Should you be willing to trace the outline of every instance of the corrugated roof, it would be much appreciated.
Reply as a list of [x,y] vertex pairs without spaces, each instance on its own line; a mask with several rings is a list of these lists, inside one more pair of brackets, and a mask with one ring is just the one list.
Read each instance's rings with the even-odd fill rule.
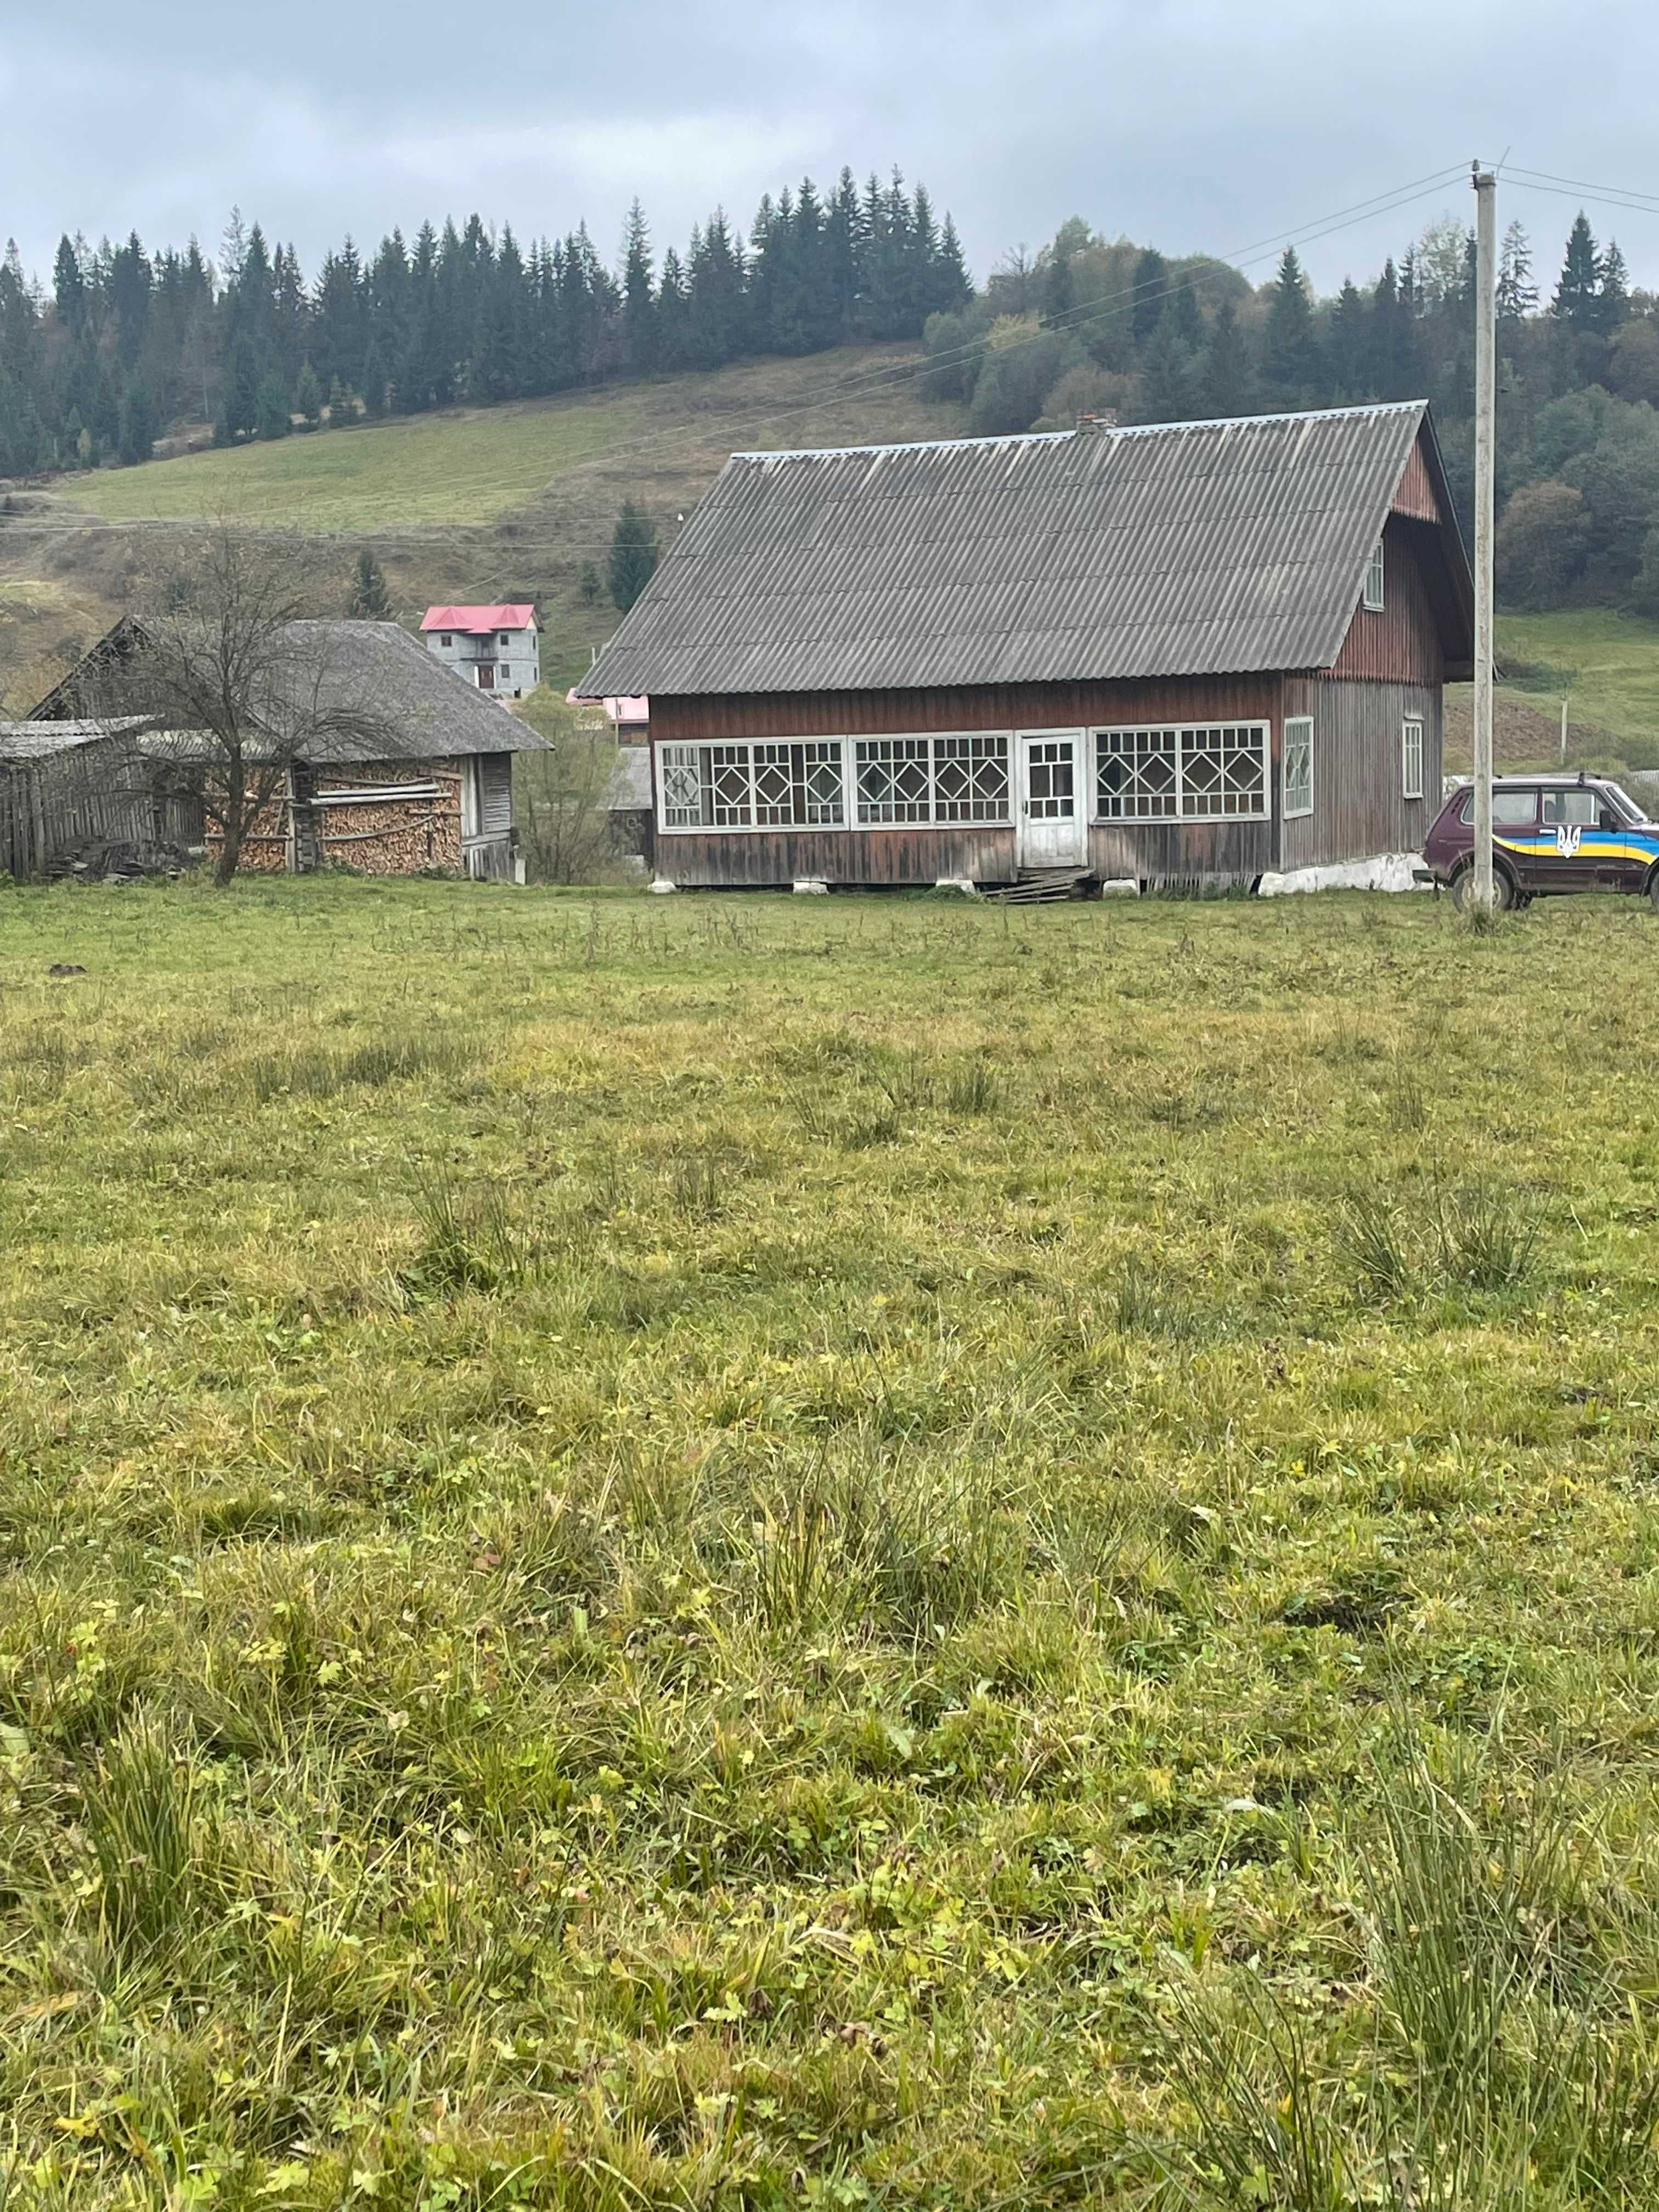
[[149,717],[138,715],[56,722],[0,721],[0,762],[33,762],[149,727]]
[[1225,673],[1332,665],[1358,604],[1365,568],[1419,434],[1440,473],[1425,403],[1410,402],[1312,413],[890,447],[733,455],[578,690],[581,696],[887,688]]
[[453,631],[469,635],[530,627],[534,622],[534,605],[515,603],[478,605],[436,605],[429,607],[421,623],[422,632]]

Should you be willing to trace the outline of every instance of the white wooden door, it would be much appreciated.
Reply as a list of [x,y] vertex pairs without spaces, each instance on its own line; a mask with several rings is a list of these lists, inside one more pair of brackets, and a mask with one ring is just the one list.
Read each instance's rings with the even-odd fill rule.
[[1084,866],[1087,852],[1083,732],[1078,731],[1019,732],[1020,805],[1018,863],[1024,867]]

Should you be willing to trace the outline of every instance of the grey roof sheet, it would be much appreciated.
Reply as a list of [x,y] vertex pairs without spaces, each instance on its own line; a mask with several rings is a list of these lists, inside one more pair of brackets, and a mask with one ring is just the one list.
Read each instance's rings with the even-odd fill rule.
[[317,686],[322,702],[346,712],[361,710],[385,726],[395,744],[375,738],[330,741],[326,755],[332,761],[431,758],[547,750],[546,741],[507,709],[504,702],[479,690],[456,670],[447,665],[417,639],[395,623],[313,620],[290,625],[299,654],[320,673]]
[[1419,432],[1433,436],[1422,401],[1314,413],[894,447],[733,455],[578,690],[581,696],[860,689],[1218,673],[1330,665],[1359,600],[1365,568]]
[[137,715],[42,723],[32,721],[0,721],[0,761],[17,763],[45,759],[113,737],[127,734],[148,727],[149,717]]

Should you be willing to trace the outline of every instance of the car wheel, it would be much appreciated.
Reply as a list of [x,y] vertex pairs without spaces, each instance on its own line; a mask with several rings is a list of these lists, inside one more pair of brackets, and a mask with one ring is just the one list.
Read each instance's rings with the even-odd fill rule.
[[1659,869],[1656,869],[1650,876],[1646,887],[1648,897],[1655,908],[1656,911],[1659,911]]
[[[1472,864],[1466,866],[1453,878],[1450,888],[1454,906],[1460,914],[1468,911],[1474,903],[1474,871]],[[1493,909],[1500,913],[1517,905],[1516,891],[1512,880],[1502,868],[1495,867],[1493,872]]]

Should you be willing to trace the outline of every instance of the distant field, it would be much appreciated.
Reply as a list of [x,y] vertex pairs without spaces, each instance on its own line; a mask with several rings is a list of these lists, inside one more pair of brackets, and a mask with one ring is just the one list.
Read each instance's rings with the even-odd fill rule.
[[1649,1002],[1659,929],[1644,901],[1559,902],[1477,937],[1427,897],[1101,904],[1013,912],[942,900],[605,897],[312,879],[0,896],[0,2201],[13,2212],[1079,2212],[1108,2205],[1164,2212],[1649,2212],[1658,2201],[1659,1754],[1659,1353]]
[[154,462],[140,468],[102,471],[62,487],[65,499],[111,520],[194,519],[224,512],[239,520],[279,524],[318,534],[459,522],[483,524],[533,501],[553,478],[636,437],[646,412],[641,393],[635,388],[551,401],[453,410],[331,433],[327,431]]
[[[1499,616],[1498,629],[1498,654],[1576,671],[1569,696],[1569,719],[1599,725],[1619,736],[1649,740],[1656,757],[1645,765],[1659,766],[1659,623],[1607,610],[1589,609],[1539,614]],[[1559,692],[1548,696],[1531,694],[1539,708],[1559,715]]]

